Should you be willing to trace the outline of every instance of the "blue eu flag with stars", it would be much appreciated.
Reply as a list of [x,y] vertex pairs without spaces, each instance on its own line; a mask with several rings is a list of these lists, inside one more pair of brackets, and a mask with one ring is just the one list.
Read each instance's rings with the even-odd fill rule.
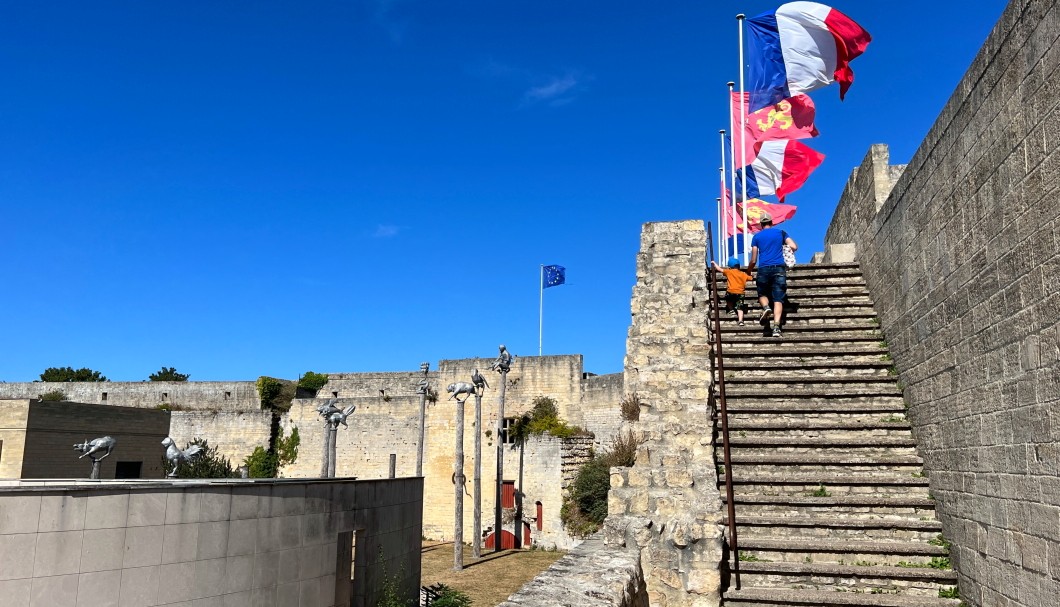
[[565,267],[557,265],[547,265],[543,267],[543,288],[547,288],[565,284]]

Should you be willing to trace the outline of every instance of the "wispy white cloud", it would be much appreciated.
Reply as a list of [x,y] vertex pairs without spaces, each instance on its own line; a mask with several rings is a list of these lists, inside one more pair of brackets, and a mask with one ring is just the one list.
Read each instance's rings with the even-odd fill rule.
[[384,224],[378,224],[372,235],[373,238],[390,238],[396,236],[402,229],[398,226]]
[[577,94],[580,83],[575,74],[569,73],[560,76],[551,78],[542,84],[531,87],[525,91],[523,98],[525,104],[546,103],[553,106],[564,105],[572,101]]
[[500,62],[488,57],[485,61],[468,68],[469,73],[480,78],[496,80],[521,88],[521,92],[517,107],[522,108],[540,105],[551,107],[559,107],[572,102],[587,89],[587,84],[592,81],[593,77],[576,70],[567,70],[558,75],[554,74],[544,74]]

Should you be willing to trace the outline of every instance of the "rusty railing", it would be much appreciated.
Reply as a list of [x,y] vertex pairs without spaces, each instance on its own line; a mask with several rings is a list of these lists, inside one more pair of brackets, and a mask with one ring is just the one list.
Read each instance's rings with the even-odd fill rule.
[[[707,222],[707,255],[708,261],[706,272],[711,294],[710,298],[712,311],[708,322],[713,321],[713,346],[715,354],[717,379],[715,385],[717,392],[718,415],[721,421],[721,432],[723,447],[723,462],[725,473],[725,485],[727,500],[727,512],[729,536],[729,546],[732,556],[732,574],[736,590],[740,589],[739,557],[736,526],[731,457],[726,399],[724,362],[721,333],[720,301],[718,295],[718,283],[716,273],[710,263],[714,260],[714,249],[711,223]],[[711,398],[715,397],[712,391]]]

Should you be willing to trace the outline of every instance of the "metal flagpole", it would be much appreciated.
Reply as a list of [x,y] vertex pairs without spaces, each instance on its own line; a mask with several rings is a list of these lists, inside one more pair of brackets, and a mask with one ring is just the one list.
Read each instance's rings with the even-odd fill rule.
[[[746,131],[747,120],[746,103],[744,83],[744,50],[743,33],[745,14],[737,14],[738,23],[739,55],[739,75],[741,130],[741,157],[746,159],[746,143],[743,135]],[[741,186],[741,199],[746,207],[747,194],[746,187],[748,166],[745,166]],[[747,267],[749,260],[749,253],[747,243],[743,241],[743,265]],[[743,238],[745,239],[748,232],[747,219],[747,213],[743,212]]]
[[[731,81],[727,83],[729,94],[729,111],[730,131],[732,134],[730,138],[730,158],[731,162],[730,177],[730,193],[728,205],[734,206],[736,193],[735,178],[736,165],[735,152],[736,139],[735,126],[733,118],[733,109],[732,94],[735,83]],[[736,223],[736,214],[734,211],[731,215],[732,252],[731,257],[737,257],[737,240],[735,237],[738,231]]]
[[539,356],[542,356],[543,346],[543,295],[544,267],[542,263],[540,267],[539,286]]
[[[721,197],[716,198],[718,210],[718,236],[722,237],[724,232],[723,225],[721,222],[723,201]],[[722,263],[724,251],[724,246],[720,238],[717,246],[718,262]],[[722,181],[724,184],[724,177]]]
[[719,210],[719,228],[718,233],[719,237],[718,258],[720,264],[726,257],[723,252],[725,248],[724,241],[724,235],[727,230],[727,225],[723,223],[723,214],[721,210],[725,196],[725,172],[726,168],[725,147],[725,136],[726,132],[723,128],[719,133],[721,149],[721,157],[722,163],[720,169],[720,197],[718,202]]

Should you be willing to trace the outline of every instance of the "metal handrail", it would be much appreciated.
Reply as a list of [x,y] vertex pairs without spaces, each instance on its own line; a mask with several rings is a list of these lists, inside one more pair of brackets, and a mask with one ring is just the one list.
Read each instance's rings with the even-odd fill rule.
[[[722,429],[723,457],[725,472],[729,537],[729,546],[733,557],[732,572],[736,589],[740,589],[739,555],[738,550],[730,446],[725,386],[724,360],[722,348],[720,311],[717,276],[709,262],[706,271],[711,290],[712,318],[714,324],[713,339],[716,358],[718,399]],[[714,259],[711,223],[707,222],[707,247],[708,259],[711,263]]]

